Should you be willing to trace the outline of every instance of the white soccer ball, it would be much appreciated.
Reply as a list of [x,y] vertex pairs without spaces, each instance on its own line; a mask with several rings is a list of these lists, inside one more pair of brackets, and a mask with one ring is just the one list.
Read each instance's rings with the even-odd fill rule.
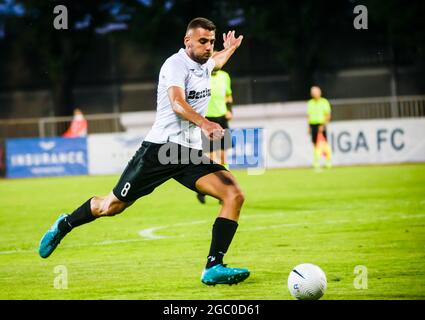
[[305,264],[300,264],[293,268],[289,275],[288,280],[288,288],[292,296],[297,299],[302,300],[317,300],[321,298],[325,292],[327,285],[327,281],[326,276],[322,269],[316,265],[308,263],[303,263]]

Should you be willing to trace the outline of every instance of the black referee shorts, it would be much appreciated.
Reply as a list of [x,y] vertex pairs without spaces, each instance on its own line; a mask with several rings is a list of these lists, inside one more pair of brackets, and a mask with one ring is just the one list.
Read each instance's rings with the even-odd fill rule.
[[168,180],[172,178],[193,191],[198,192],[195,185],[196,181],[207,174],[222,170],[226,170],[225,167],[214,162],[207,157],[203,155],[202,150],[185,147],[175,143],[169,142],[165,144],[158,144],[144,141],[139,149],[135,154],[126,167],[113,191],[114,195],[120,200],[124,202],[132,202],[145,195],[149,194],[157,187]]
[[226,150],[232,148],[232,140],[229,128],[228,121],[224,115],[220,117],[205,117],[210,121],[217,123],[224,129],[225,129],[225,133],[223,137],[219,140],[211,140],[202,133],[202,143],[203,151],[207,153],[218,150]]
[[[319,131],[319,126],[321,126],[321,124],[310,124],[311,137],[312,139],[313,144],[316,144],[317,142],[318,135]],[[323,134],[326,140],[327,140],[327,137],[326,126],[322,125],[324,126],[324,129]]]

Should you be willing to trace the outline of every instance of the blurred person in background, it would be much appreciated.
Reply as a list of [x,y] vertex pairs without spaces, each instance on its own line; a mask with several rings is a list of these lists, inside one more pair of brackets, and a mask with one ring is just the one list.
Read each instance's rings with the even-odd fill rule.
[[[232,146],[228,122],[232,119],[232,107],[233,101],[230,76],[225,70],[214,70],[212,73],[210,82],[211,88],[211,95],[206,115],[206,119],[219,124],[225,131],[225,135],[219,140],[210,140],[204,135],[202,135],[203,149],[210,159],[217,163],[218,163],[229,169],[226,157],[226,150]],[[198,200],[203,204],[205,203],[205,194],[197,193]]]
[[84,116],[83,112],[78,108],[76,108],[75,110],[74,108],[74,113],[73,118],[69,127],[65,132],[62,137],[70,138],[83,137],[87,135],[87,129],[88,125],[87,121]]
[[308,115],[309,131],[311,135],[313,146],[313,166],[316,170],[320,168],[320,159],[322,155],[326,159],[325,166],[329,169],[332,165],[332,157],[330,148],[327,142],[327,136],[326,125],[331,121],[331,107],[329,101],[325,98],[322,97],[322,93],[320,87],[316,86],[312,86],[310,90],[310,94],[312,98],[308,101],[308,107],[307,111]]

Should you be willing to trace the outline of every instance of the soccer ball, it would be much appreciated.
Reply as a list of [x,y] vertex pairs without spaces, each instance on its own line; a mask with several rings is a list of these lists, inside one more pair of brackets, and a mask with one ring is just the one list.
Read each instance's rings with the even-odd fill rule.
[[297,299],[302,300],[316,300],[320,299],[323,295],[327,287],[327,281],[325,273],[323,272],[321,268],[313,264],[307,263],[303,263],[305,264],[300,264],[293,268],[289,275],[288,280],[288,288],[292,296]]

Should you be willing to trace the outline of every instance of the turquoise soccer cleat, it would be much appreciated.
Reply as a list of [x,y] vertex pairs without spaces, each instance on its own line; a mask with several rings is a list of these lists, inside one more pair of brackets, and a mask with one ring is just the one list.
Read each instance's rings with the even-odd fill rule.
[[46,258],[51,255],[51,254],[66,234],[62,234],[59,229],[58,224],[68,215],[64,214],[61,214],[51,227],[44,235],[40,242],[39,249],[39,254],[42,258]]
[[236,284],[245,280],[250,275],[250,271],[246,269],[236,268],[229,268],[225,265],[219,264],[204,270],[202,274],[201,279],[202,283],[207,285],[226,284],[233,285],[231,284]]

